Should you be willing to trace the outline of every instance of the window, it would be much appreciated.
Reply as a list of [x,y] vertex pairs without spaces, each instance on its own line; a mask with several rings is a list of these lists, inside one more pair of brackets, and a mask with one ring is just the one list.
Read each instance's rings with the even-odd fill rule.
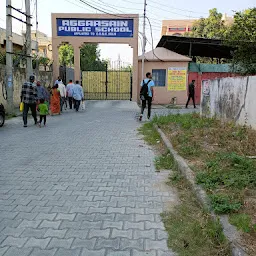
[[178,31],[186,31],[186,28],[182,27],[179,28],[175,27],[177,28],[173,27],[169,27],[169,32]]
[[166,69],[153,69],[152,72],[152,76],[155,83],[155,86],[165,86],[166,84]]

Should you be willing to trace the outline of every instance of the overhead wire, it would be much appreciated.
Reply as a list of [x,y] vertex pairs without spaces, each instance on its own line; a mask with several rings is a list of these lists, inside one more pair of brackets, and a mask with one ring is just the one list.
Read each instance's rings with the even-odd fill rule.
[[[95,4],[95,2],[93,6],[92,4],[87,2],[88,1],[82,0],[78,0],[82,3],[83,3],[88,6],[91,7],[91,8],[101,12],[115,17],[124,18],[123,16],[116,14],[112,13],[108,10],[105,10],[100,7],[94,6]],[[133,19],[137,17],[127,17],[125,18],[129,18]]]
[[209,14],[204,12],[199,12],[191,10],[178,8],[173,6],[171,6],[164,4],[164,5],[158,2],[152,0],[148,0],[148,1],[158,5],[161,6],[174,9],[175,10],[183,11],[191,13],[204,14]]
[[113,9],[115,9],[119,11],[121,10],[117,9],[115,8],[122,8],[132,10],[137,10],[141,11],[143,9],[134,8],[130,8],[122,6],[112,5],[114,4],[109,4],[101,0],[96,0],[102,3],[104,5],[108,7],[113,7]]
[[199,19],[203,17],[197,17],[189,15],[186,15],[183,13],[184,14],[180,13],[174,12],[160,7],[149,4],[147,5],[157,9],[167,13],[169,13],[181,16],[192,18]]
[[[69,0],[63,0],[70,3],[75,6],[82,8],[87,11],[90,11],[86,8],[85,7],[85,6],[80,5],[73,2]],[[78,0],[74,0],[76,1]]]
[[155,53],[154,48],[154,42],[153,38],[152,25],[150,20],[146,15],[146,18],[148,21],[150,28],[151,33],[152,45],[152,50],[153,54],[158,60],[163,61],[163,60],[158,57]]

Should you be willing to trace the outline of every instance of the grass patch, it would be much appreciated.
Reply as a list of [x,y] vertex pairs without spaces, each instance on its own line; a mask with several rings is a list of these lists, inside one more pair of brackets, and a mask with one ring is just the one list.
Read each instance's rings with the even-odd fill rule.
[[237,212],[241,207],[242,206],[241,203],[236,201],[229,196],[225,194],[212,194],[214,195],[210,195],[210,200],[213,210],[218,214],[224,214],[228,213]]
[[162,218],[169,235],[168,238],[168,246],[180,255],[185,256],[217,256],[215,255],[223,256],[227,256],[231,255],[230,247],[223,233],[221,225],[217,220],[217,222],[213,221],[211,217],[206,210],[202,209],[195,196],[187,183],[181,175],[176,170],[170,178],[170,183],[178,189],[181,202],[180,204],[176,206],[172,212],[166,212],[162,214]]
[[[153,125],[157,120],[155,117],[152,122],[144,124],[139,130],[141,134],[143,134],[147,143],[154,146],[160,154],[155,160],[155,165],[157,170],[167,169],[172,169],[172,174],[169,179],[168,184],[177,188],[180,200],[180,203],[170,212],[166,212],[161,215],[166,229],[168,233],[168,246],[180,255],[185,256],[217,256],[215,255],[224,256],[231,256],[229,244],[226,240],[219,222],[214,222],[206,210],[202,209],[190,187],[178,171],[176,163],[173,160],[173,158],[169,151],[167,151],[159,135]],[[187,136],[183,138],[184,142],[189,140]]]
[[169,153],[171,152],[168,152],[163,155],[161,155],[155,158],[155,166],[158,171],[163,170],[171,170],[173,166],[173,158],[171,154]]
[[167,105],[166,108],[171,109],[182,109],[182,107],[177,105],[169,104],[171,105]]
[[256,232],[256,224],[252,224],[252,220],[250,216],[247,214],[243,214],[243,213],[241,214],[232,214],[229,218],[230,223],[234,225],[240,230],[247,233],[252,232]]
[[[202,185],[207,192],[210,199],[211,205],[215,212],[219,214],[229,214],[233,224],[237,226],[241,231],[246,233],[245,246],[248,245],[252,254],[256,252],[256,233],[253,227],[256,225],[256,220],[255,213],[256,209],[255,205],[256,199],[256,159],[251,159],[247,156],[256,156],[256,131],[246,126],[239,126],[232,122],[222,122],[214,118],[201,118],[197,113],[180,115],[180,114],[157,117],[152,121],[159,125],[168,137],[179,154],[185,158],[195,173],[197,183]],[[248,224],[248,218],[252,221]],[[249,246],[248,241],[252,241]]]
[[17,115],[15,114],[7,114],[6,116],[6,120],[7,120],[17,117]]
[[159,134],[155,129],[152,122],[150,122],[145,124],[139,128],[139,132],[144,136],[144,140],[150,145],[156,145],[160,143],[161,139],[160,135]]

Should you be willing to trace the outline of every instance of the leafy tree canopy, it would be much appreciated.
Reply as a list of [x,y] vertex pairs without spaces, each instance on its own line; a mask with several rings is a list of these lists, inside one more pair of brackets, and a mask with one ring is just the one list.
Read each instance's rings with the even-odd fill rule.
[[216,8],[209,10],[209,17],[206,18],[202,18],[195,22],[193,25],[192,31],[190,33],[186,33],[186,36],[196,37],[207,38],[223,38],[225,34],[227,28],[225,24],[224,20],[222,20],[222,13],[218,12]]
[[66,45],[61,45],[59,48],[59,61],[60,65],[65,66],[72,66],[74,63],[74,50],[72,46],[68,44],[64,44]]
[[237,12],[234,17],[234,22],[232,26],[228,29],[226,37],[228,45],[235,47],[236,49],[233,54],[233,66],[236,71],[243,74],[256,74],[256,8],[252,8],[241,12]]
[[80,52],[80,60],[81,70],[84,71],[102,71],[106,70],[106,67],[107,61],[103,60],[100,59],[100,51],[98,48],[98,44],[85,44],[81,47]]

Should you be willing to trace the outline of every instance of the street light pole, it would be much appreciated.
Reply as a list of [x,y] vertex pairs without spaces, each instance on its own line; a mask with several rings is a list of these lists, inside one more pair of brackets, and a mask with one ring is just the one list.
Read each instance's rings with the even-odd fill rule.
[[8,114],[12,114],[14,110],[13,101],[13,51],[12,32],[12,15],[11,0],[6,0],[6,82],[7,102],[7,112]]
[[38,37],[38,2],[39,1],[35,0],[36,10],[36,45],[37,43],[36,48],[36,56],[37,54],[36,61],[36,76],[38,80],[39,72],[39,52]]

